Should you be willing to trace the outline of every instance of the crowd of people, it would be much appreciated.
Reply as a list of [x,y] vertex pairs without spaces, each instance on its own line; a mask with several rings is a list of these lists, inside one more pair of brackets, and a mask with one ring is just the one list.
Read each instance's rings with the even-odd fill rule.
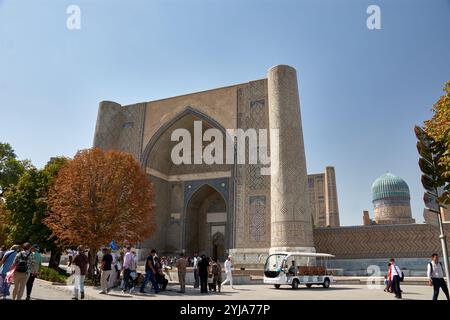
[[[138,259],[135,251],[129,245],[122,249],[114,251],[106,246],[95,256],[94,273],[94,280],[96,276],[101,289],[100,294],[108,294],[113,288],[120,287],[123,293],[132,293],[141,281],[139,288],[140,293],[146,293],[147,284],[151,284],[152,291],[156,294],[166,289],[171,277],[170,270],[176,267],[180,288],[179,293],[185,293],[187,268],[192,266],[194,278],[194,288],[200,288],[200,294],[206,294],[210,292],[221,292],[222,287],[228,283],[233,290],[232,259],[229,255],[223,264],[226,279],[222,282],[222,267],[219,260],[195,253],[192,257],[186,257],[182,252],[178,258],[159,257],[155,249],[151,250],[145,261],[145,275],[138,275]],[[0,298],[5,299],[9,296],[14,300],[21,300],[26,292],[26,300],[30,300],[34,281],[41,271],[42,265],[42,255],[37,244],[32,245],[28,242],[21,245],[13,245],[9,250],[4,246],[0,247]],[[85,295],[84,285],[88,270],[90,257],[87,249],[81,245],[74,249],[67,249],[69,271],[73,276],[73,300],[84,299]],[[450,301],[448,288],[444,276],[444,268],[437,253],[433,253],[427,267],[428,284],[433,287],[433,300],[437,300],[441,289],[446,297]],[[395,294],[395,298],[402,299],[401,283],[404,278],[404,273],[394,259],[390,259],[388,266],[388,272],[385,278],[385,286],[384,291]],[[10,290],[10,284],[15,284],[11,296]]]
[[[132,249],[130,245],[121,250],[117,253],[106,247],[96,256],[94,269],[98,271],[99,281],[101,289],[100,294],[108,294],[111,289],[119,286],[123,294],[133,292],[139,281],[142,281],[139,286],[139,293],[146,293],[147,284],[151,284],[151,290],[156,294],[167,289],[168,282],[172,279],[169,271],[175,266],[177,270],[180,288],[179,293],[185,293],[186,289],[186,275],[188,267],[192,267],[194,272],[194,288],[200,288],[200,293],[216,292],[220,292],[223,285],[227,283],[234,289],[233,285],[231,256],[228,257],[224,264],[226,279],[222,283],[222,268],[218,260],[194,253],[193,257],[186,258],[182,252],[178,258],[174,257],[170,259],[164,256],[160,257],[158,255],[156,249],[151,250],[145,261],[145,273],[140,280],[138,271],[137,269],[138,262],[136,252]],[[77,251],[73,251],[69,257],[69,264],[72,268],[72,272],[74,275],[74,299],[84,299],[84,282],[90,260],[83,247],[79,246]]]
[[[448,288],[446,282],[444,278],[444,268],[442,264],[439,260],[439,256],[437,253],[433,253],[431,257],[431,261],[427,264],[427,272],[428,284],[433,287],[433,295],[432,299],[437,301],[441,288],[444,293],[447,299],[450,300]],[[401,299],[403,291],[401,290],[400,283],[404,281],[404,273],[393,258],[388,262],[388,273],[385,277],[384,285],[385,284],[384,292],[393,293],[397,299]]]
[[31,299],[31,295],[35,279],[41,271],[42,261],[42,257],[39,251],[39,246],[35,244],[33,245],[27,242],[22,245],[14,245],[8,250],[3,245],[0,249],[0,298],[5,299],[11,295],[10,290],[11,283],[15,283],[12,294],[12,300],[21,300],[26,290],[26,298],[27,300]]

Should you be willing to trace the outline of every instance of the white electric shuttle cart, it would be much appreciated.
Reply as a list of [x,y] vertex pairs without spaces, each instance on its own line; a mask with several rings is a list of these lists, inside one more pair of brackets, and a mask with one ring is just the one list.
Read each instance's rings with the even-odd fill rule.
[[293,252],[277,252],[279,253],[270,254],[266,261],[264,269],[264,284],[273,284],[278,289],[282,285],[288,285],[295,289],[297,289],[299,285],[305,285],[309,288],[313,285],[321,285],[325,288],[328,288],[333,281],[333,275],[327,268],[327,260],[335,257],[331,254],[319,253]]

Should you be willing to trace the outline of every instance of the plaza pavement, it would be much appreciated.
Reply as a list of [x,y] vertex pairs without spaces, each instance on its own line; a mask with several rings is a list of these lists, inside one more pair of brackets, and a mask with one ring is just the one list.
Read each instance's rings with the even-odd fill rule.
[[[185,295],[177,293],[180,286],[169,284],[167,290],[157,295],[151,293],[145,294],[138,293],[138,289],[132,294],[122,294],[120,290],[113,290],[107,295],[99,294],[100,288],[85,287],[86,299],[91,300],[183,300],[187,299],[198,300],[205,300],[209,299],[222,300],[277,300],[281,299],[294,300],[396,300],[392,294],[383,292],[383,288],[371,289],[365,285],[339,284],[333,284],[330,288],[326,289],[317,286],[309,289],[305,287],[300,287],[297,291],[286,286],[276,290],[273,286],[267,285],[245,285],[235,286],[236,290],[232,290],[229,286],[225,286],[222,293],[213,293],[205,295],[200,294],[199,289],[195,289],[191,286],[187,286]],[[32,295],[32,299],[41,300],[69,300],[72,296],[72,286],[54,285],[48,282],[36,279]],[[401,287],[404,292],[403,296],[405,300],[431,300],[432,288],[427,286],[419,285],[405,285]],[[445,297],[441,291],[439,299],[444,301]]]

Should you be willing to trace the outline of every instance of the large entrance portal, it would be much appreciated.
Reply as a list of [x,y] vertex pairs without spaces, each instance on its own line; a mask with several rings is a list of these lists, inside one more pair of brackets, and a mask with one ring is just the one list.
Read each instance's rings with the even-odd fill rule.
[[194,193],[187,204],[185,222],[185,240],[187,255],[196,252],[224,261],[227,248],[227,213],[227,206],[223,197],[216,189],[206,183]]

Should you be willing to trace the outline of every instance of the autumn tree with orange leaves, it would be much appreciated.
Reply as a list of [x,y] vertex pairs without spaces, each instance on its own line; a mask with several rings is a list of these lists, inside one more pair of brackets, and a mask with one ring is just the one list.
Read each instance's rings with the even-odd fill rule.
[[61,242],[66,245],[76,246],[81,244],[87,246],[90,251],[90,274],[92,275],[96,254],[101,247],[106,245],[112,240],[120,242],[136,243],[150,236],[153,232],[155,227],[153,209],[152,186],[141,166],[130,154],[116,151],[104,151],[98,147],[81,151],[61,169],[49,194],[50,213],[44,222]]

